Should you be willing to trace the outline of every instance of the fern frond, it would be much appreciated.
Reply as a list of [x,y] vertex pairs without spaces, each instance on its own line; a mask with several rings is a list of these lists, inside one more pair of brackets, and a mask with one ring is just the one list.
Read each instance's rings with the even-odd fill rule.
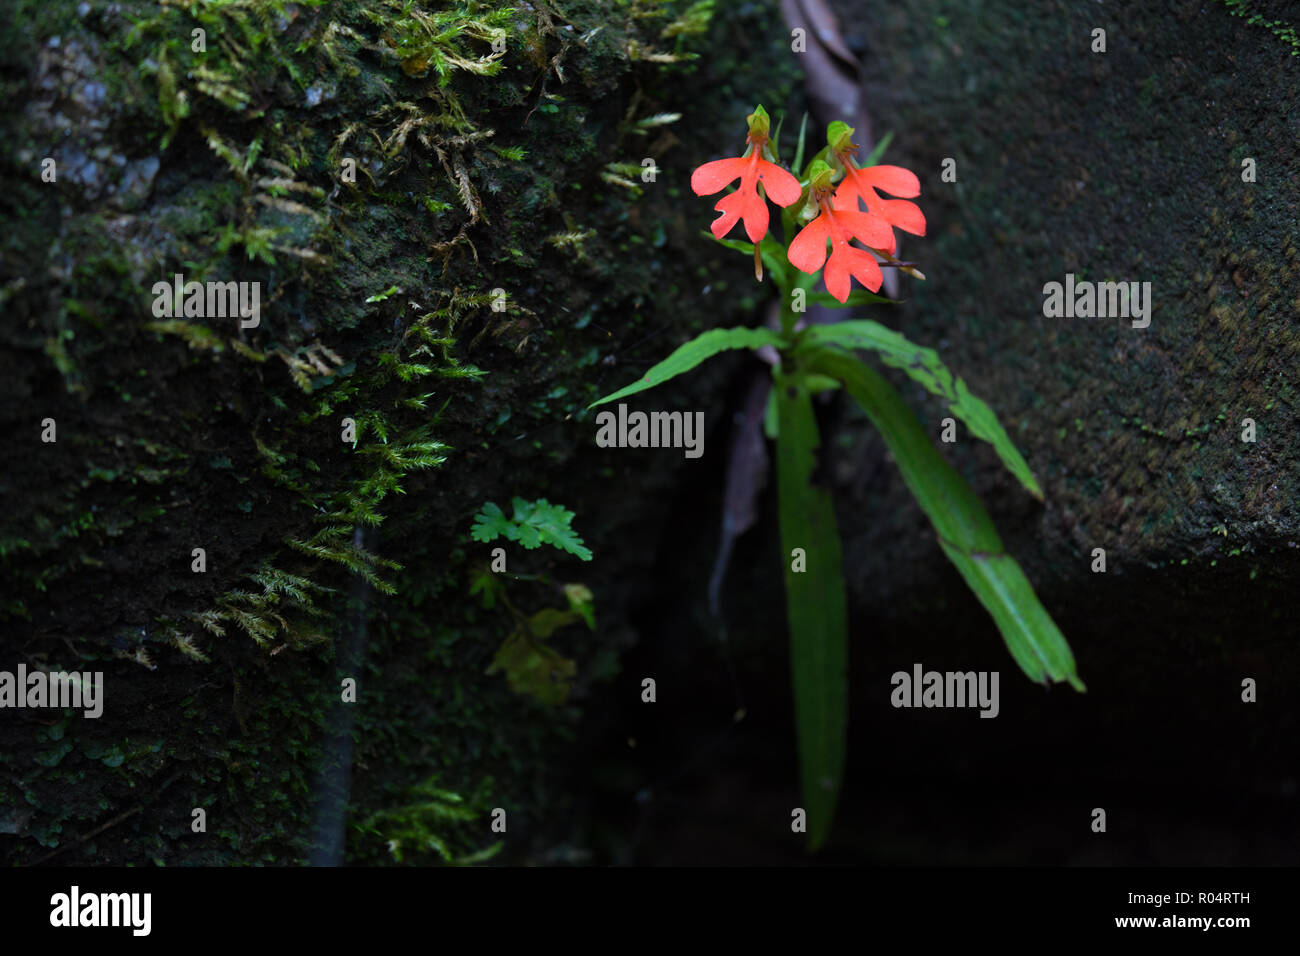
[[210,662],[208,657],[197,647],[192,636],[171,628],[167,634],[167,638],[173,647],[192,659],[205,663]]
[[211,610],[190,615],[191,619],[216,636],[221,637],[225,635],[225,629],[221,624],[222,616],[219,611]]
[[189,348],[198,351],[209,349],[220,353],[225,347],[220,337],[210,329],[204,326],[198,325],[178,319],[171,319],[145,323],[143,327],[147,330],[165,334],[175,335],[183,339]]

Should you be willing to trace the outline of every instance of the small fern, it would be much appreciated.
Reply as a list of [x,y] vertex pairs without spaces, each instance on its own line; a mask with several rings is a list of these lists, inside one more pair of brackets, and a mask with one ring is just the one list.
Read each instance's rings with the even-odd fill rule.
[[535,549],[544,543],[575,555],[586,562],[592,560],[592,553],[571,526],[574,513],[559,505],[553,505],[544,498],[531,502],[516,496],[512,501],[514,516],[508,520],[499,506],[492,502],[485,503],[476,517],[471,533],[472,539],[485,543],[502,536],[508,540],[517,542],[527,549]]

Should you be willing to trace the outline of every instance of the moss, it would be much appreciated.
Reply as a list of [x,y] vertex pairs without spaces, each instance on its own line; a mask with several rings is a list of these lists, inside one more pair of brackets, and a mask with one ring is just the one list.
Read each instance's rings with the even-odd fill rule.
[[[571,735],[577,709],[540,713],[484,671],[503,635],[464,599],[463,556],[448,558],[484,494],[534,491],[573,458],[579,438],[565,421],[607,384],[601,356],[645,337],[652,305],[662,302],[664,322],[683,323],[682,289],[665,302],[663,281],[686,257],[663,190],[631,191],[601,175],[674,146],[643,120],[682,106],[681,79],[707,4],[570,3],[563,18],[546,5],[455,3],[422,24],[409,4],[372,0],[344,5],[268,2],[166,6],[134,0],[78,15],[75,3],[21,3],[0,45],[7,101],[36,104],[5,119],[7,179],[0,250],[7,276],[8,346],[35,361],[1,366],[6,424],[28,436],[45,414],[58,420],[59,442],[28,456],[14,478],[28,507],[0,517],[1,614],[17,648],[56,668],[105,670],[111,716],[69,728],[75,747],[46,768],[55,747],[23,730],[5,734],[2,798],[33,813],[5,854],[20,863],[61,848],[60,862],[284,862],[305,858],[311,836],[305,796],[318,769],[338,758],[324,747],[325,718],[336,697],[335,649],[351,627],[343,601],[357,575],[394,597],[374,603],[365,707],[357,712],[358,758],[383,771],[357,775],[354,820],[369,820],[436,773],[439,787],[471,795],[490,776],[495,800],[511,807],[510,855],[545,837],[565,799],[544,757]],[[258,329],[150,314],[151,283],[174,274],[262,283],[263,319]],[[32,170],[68,130],[61,116],[78,127],[55,152],[64,170],[88,160],[52,185],[33,182]],[[55,83],[29,98],[25,80],[70,75],[105,89]],[[666,239],[627,256],[618,253],[649,223]],[[391,860],[383,844],[355,847],[360,860]],[[190,831],[192,807],[208,808],[209,833]],[[339,440],[342,417],[358,423],[356,448]],[[207,52],[193,53],[189,39],[196,25],[207,30]],[[208,571],[191,572],[191,548],[207,549]],[[372,529],[374,547],[354,546],[353,528]],[[550,463],[531,480],[537,445]],[[356,160],[356,182],[341,177],[345,158]],[[123,755],[117,768],[85,754]],[[685,177],[665,165],[665,184]]]
[[1275,6],[1271,4],[1257,3],[1253,0],[1221,0],[1233,15],[1246,20],[1250,25],[1264,27],[1288,48],[1291,56],[1300,56],[1300,38],[1294,26],[1280,19],[1270,19],[1268,14],[1261,12],[1258,8],[1262,6]]

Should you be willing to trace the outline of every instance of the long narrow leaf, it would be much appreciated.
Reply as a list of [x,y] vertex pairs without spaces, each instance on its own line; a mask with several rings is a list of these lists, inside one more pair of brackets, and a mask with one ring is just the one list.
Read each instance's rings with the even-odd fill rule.
[[861,162],[860,166],[864,168],[879,164],[880,160],[894,137],[894,133],[891,131],[886,134],[876,145],[870,154]]
[[1018,665],[1032,679],[1046,684],[1045,675],[1055,681],[1066,680],[1080,692],[1086,688],[1078,677],[1073,656],[1067,642],[1037,597],[1031,584],[1016,561],[1008,555],[979,552],[965,553],[946,542],[940,541],[944,551],[994,619]]
[[[847,710],[847,616],[839,535],[829,490],[814,479],[819,439],[808,388],[803,379],[779,374],[775,391],[779,419],[778,474],[780,529],[785,575],[795,713],[803,798],[807,814],[810,850],[821,847],[829,833],[841,786],[844,765]],[[806,565],[804,570],[794,571],[793,553],[801,548]]]
[[796,172],[801,169],[805,150],[808,119],[808,113],[805,112],[802,119],[796,150],[791,169]]
[[994,619],[1013,658],[1030,679],[1041,683],[1067,681],[1078,691],[1084,690],[1068,643],[1039,600],[1019,565],[1005,550],[986,510],[971,488],[934,447],[918,419],[890,384],[876,371],[858,359],[834,348],[808,351],[805,370],[839,378],[881,432],[907,484],[936,529],[945,552]]
[[952,413],[966,423],[974,436],[990,443],[1006,467],[1032,495],[1042,501],[1043,494],[1036,478],[989,406],[971,393],[962,379],[958,378],[947,368],[934,350],[913,343],[897,332],[871,320],[856,320],[811,327],[802,333],[799,350],[804,351],[821,349],[828,345],[851,349],[870,349],[876,351],[888,365],[901,369],[931,392],[947,400]]
[[663,361],[653,366],[642,379],[592,403],[589,408],[620,399],[660,384],[695,367],[712,356],[725,350],[746,348],[755,349],[765,345],[780,347],[783,340],[777,332],[763,328],[712,329],[679,347]]

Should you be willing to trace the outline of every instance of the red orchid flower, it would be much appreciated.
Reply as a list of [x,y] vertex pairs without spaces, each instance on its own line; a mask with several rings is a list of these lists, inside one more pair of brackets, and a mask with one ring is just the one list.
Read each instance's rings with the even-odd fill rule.
[[[828,292],[840,302],[847,301],[851,286],[851,278],[857,278],[869,291],[878,292],[884,279],[875,257],[870,251],[850,245],[851,240],[857,238],[869,247],[891,253],[895,246],[892,230],[886,221],[854,209],[841,208],[838,203],[833,203],[830,168],[820,160],[813,163],[809,170],[813,198],[821,212],[791,242],[788,251],[788,262],[805,273],[814,274],[825,264],[824,280]],[[828,261],[826,246],[828,238],[832,244]]]
[[[880,189],[897,196],[915,197],[920,195],[920,181],[914,173],[900,166],[882,165],[859,168],[852,157],[858,147],[850,143],[854,129],[841,122],[835,122],[828,128],[828,146],[844,170],[844,178],[835,192],[834,208],[855,211],[859,209],[859,200],[866,205],[868,214],[893,226],[918,236],[925,235],[927,221],[917,204],[903,200],[885,200],[875,190]],[[894,246],[891,238],[890,249],[884,250],[892,253]]]
[[710,226],[715,238],[722,239],[741,218],[748,238],[757,246],[768,233],[769,211],[758,189],[759,182],[763,183],[765,194],[781,207],[790,206],[802,196],[802,189],[797,179],[786,170],[762,157],[768,143],[769,119],[761,104],[748,118],[747,150],[742,156],[708,162],[693,171],[690,188],[699,196],[715,194],[739,177],[740,183],[737,191],[722,198],[713,208],[722,214]]

